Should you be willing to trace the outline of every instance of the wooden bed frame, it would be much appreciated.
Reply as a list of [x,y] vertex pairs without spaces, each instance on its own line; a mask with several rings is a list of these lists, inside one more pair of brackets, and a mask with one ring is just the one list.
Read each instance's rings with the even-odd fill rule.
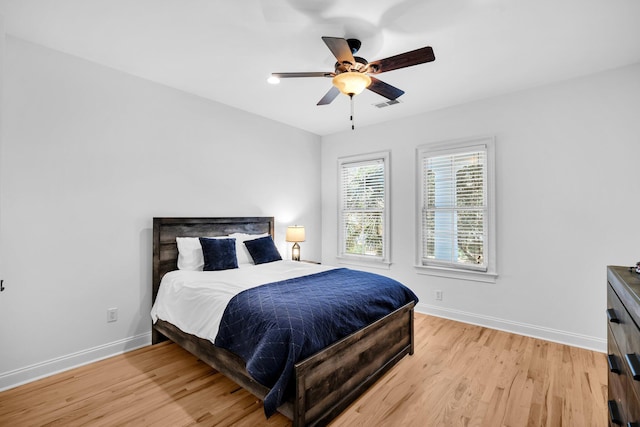
[[[413,354],[414,346],[413,315],[415,305],[411,302],[383,318],[348,336],[295,365],[295,395],[277,410],[292,420],[294,427],[324,425],[337,416],[372,384],[407,354]],[[153,302],[156,297],[161,279],[167,272],[177,269],[177,249],[175,237],[214,237],[238,232],[252,234],[269,233],[274,236],[274,217],[228,217],[224,218],[153,218]],[[244,361],[233,353],[215,346],[209,341],[184,332],[168,322],[158,320],[152,327],[152,338],[153,344],[170,339],[262,400],[270,389],[254,381],[246,371]]]

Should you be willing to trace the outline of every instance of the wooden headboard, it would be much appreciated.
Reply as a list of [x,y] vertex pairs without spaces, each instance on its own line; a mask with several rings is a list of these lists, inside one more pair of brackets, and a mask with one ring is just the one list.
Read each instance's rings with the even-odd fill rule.
[[234,233],[260,234],[268,233],[274,238],[274,217],[218,217],[214,218],[153,218],[153,269],[152,276],[153,284],[152,303],[155,300],[162,277],[168,272],[177,269],[178,249],[177,251],[176,237],[211,237],[222,236]]

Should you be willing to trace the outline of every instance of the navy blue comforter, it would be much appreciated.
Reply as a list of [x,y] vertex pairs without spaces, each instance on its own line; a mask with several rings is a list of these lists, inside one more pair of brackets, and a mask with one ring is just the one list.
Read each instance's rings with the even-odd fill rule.
[[342,268],[260,286],[239,293],[228,303],[214,345],[230,350],[244,359],[248,373],[258,382],[272,389],[264,400],[265,414],[270,417],[283,402],[292,378],[294,364],[408,303],[419,300],[412,291],[395,280],[376,274]]

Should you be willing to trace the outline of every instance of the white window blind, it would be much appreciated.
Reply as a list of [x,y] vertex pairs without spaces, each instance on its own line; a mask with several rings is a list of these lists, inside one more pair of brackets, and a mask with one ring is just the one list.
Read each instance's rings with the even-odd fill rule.
[[340,256],[374,260],[385,260],[387,256],[386,242],[387,222],[387,181],[386,160],[389,154],[385,152],[382,157],[351,159],[344,159],[340,161],[339,173],[340,199],[339,226]]
[[493,263],[489,249],[492,223],[490,219],[492,214],[489,199],[490,189],[488,148],[486,144],[474,145],[466,145],[457,143],[450,146],[426,147],[419,150],[419,165],[421,177],[420,238],[420,260],[422,265],[487,272]]

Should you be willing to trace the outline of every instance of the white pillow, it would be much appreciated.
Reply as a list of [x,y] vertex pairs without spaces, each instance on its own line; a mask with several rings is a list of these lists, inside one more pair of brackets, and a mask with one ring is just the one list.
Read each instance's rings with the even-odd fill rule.
[[253,260],[248,250],[244,244],[244,241],[251,240],[263,237],[270,236],[270,233],[256,234],[234,233],[228,236],[228,237],[236,239],[236,254],[238,266],[242,264],[254,264]]
[[179,251],[177,265],[179,270],[202,271],[204,266],[204,259],[201,245],[198,237],[176,237],[176,243]]

